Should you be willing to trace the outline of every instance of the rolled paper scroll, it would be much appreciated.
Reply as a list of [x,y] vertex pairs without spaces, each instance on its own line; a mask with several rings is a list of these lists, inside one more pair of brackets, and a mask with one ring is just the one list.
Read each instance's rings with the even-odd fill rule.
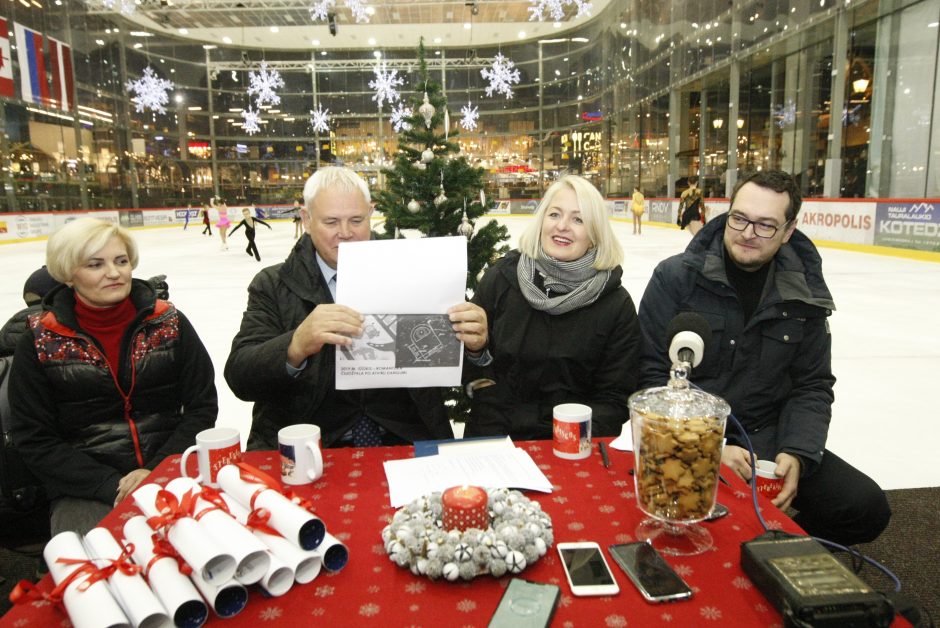
[[275,558],[287,565],[293,572],[293,579],[300,584],[306,584],[315,579],[321,570],[322,557],[315,551],[301,549],[298,545],[282,537],[271,528],[267,527],[263,516],[251,516],[249,512],[228,495],[223,493],[223,497],[229,505],[230,511],[237,520],[252,529],[253,534],[266,545]]
[[[108,579],[112,595],[135,628],[155,628],[168,625],[169,617],[165,608],[137,570],[114,569]],[[130,563],[130,556],[124,556],[125,549],[120,546],[108,529],[97,527],[89,531],[84,538],[84,544],[93,562],[100,568],[105,568],[117,561],[126,560]]]
[[348,548],[341,542],[330,534],[326,532],[323,542],[314,552],[322,557],[322,563],[324,568],[331,572],[337,572],[344,568],[348,562],[349,556]]
[[[147,578],[151,588],[168,612],[176,626],[182,628],[198,628],[204,624],[208,617],[208,608],[190,579],[180,569],[186,569],[185,562],[181,566],[176,557],[156,546],[154,540],[155,532],[146,522],[146,517],[136,516],[126,522],[123,530],[124,538],[134,546],[133,555],[136,563],[143,567],[143,574]],[[168,541],[156,536],[160,543],[168,545]]]
[[95,573],[99,571],[89,560],[81,538],[76,532],[66,531],[54,536],[44,548],[43,555],[51,575],[58,588],[52,594],[57,596],[59,587],[64,585],[64,589],[61,593],[65,608],[74,628],[129,628],[131,624],[109,591],[106,581]]
[[166,489],[180,498],[189,490],[196,498],[193,516],[212,538],[236,560],[235,580],[244,585],[254,584],[262,579],[269,569],[270,556],[265,545],[258,540],[251,532],[238,522],[226,511],[227,507],[214,489],[208,489],[207,496],[211,493],[214,501],[204,499],[202,487],[190,478],[177,478],[167,484]]
[[220,470],[217,479],[223,490],[245,508],[249,510],[264,509],[270,512],[269,525],[284,537],[306,550],[316,549],[322,541],[325,533],[325,526],[319,518],[275,489],[279,485],[276,481],[257,470],[247,474],[237,465],[227,465]]
[[199,573],[194,570],[191,576],[193,582],[204,598],[210,605],[218,617],[225,618],[233,617],[242,611],[247,603],[248,593],[245,587],[233,579],[218,585],[211,584],[202,578]]
[[191,496],[184,500],[178,500],[176,496],[153,483],[141,485],[134,491],[133,496],[136,505],[148,518],[148,524],[152,527],[159,527],[161,532],[200,578],[209,584],[219,584],[231,580],[236,570],[236,562],[191,516],[191,508],[195,499]]

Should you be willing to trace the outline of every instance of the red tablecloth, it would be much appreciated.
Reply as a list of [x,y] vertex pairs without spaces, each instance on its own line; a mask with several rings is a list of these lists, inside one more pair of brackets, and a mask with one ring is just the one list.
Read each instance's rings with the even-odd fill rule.
[[[225,621],[212,616],[208,623],[229,626],[350,625],[486,627],[510,578],[479,577],[468,583],[427,580],[393,564],[386,556],[380,534],[395,510],[390,507],[382,462],[412,456],[411,447],[324,450],[325,474],[313,485],[297,488],[297,493],[310,498],[328,530],[350,547],[350,563],[338,574],[323,573],[310,584],[294,586],[284,597],[268,598],[254,587],[244,612]],[[646,626],[663,624],[677,626],[782,626],[781,617],[739,568],[739,544],[762,533],[746,485],[732,479],[733,489],[721,484],[718,499],[730,508],[729,516],[708,524],[717,548],[700,556],[666,558],[696,592],[691,599],[668,604],[648,604],[605,552],[622,592],[615,597],[572,597],[554,547],[520,576],[528,580],[558,584],[563,592],[553,626]],[[582,461],[563,460],[553,455],[550,441],[521,443],[555,486],[553,494],[529,493],[553,519],[555,542],[588,540],[602,545],[634,541],[635,527],[644,518],[636,505],[632,469],[633,454],[610,450],[611,468],[604,468],[597,453]],[[68,626],[64,613],[45,603],[17,606],[0,619],[0,626]],[[128,499],[101,522],[119,537],[124,521],[139,513]],[[764,517],[772,528],[801,532],[791,520],[763,499]],[[244,459],[275,476],[279,473],[276,452],[248,452]],[[161,462],[148,481],[164,484],[178,475],[178,455]],[[39,586],[52,589],[48,575]]]

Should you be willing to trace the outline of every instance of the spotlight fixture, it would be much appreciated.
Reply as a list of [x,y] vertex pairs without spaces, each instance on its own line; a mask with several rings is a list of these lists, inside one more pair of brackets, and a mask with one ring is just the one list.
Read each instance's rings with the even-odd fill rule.
[[328,13],[328,21],[329,31],[332,36],[337,36],[337,21],[335,13]]
[[479,8],[474,0],[467,1],[464,5],[470,8],[471,15],[475,16],[479,14]]

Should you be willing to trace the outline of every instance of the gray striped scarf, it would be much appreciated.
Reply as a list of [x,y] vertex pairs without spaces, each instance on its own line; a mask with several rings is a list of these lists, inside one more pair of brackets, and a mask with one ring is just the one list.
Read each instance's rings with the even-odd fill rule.
[[[533,308],[554,315],[560,315],[590,305],[599,298],[611,274],[610,270],[599,271],[593,268],[596,255],[596,248],[591,249],[579,259],[568,262],[559,261],[545,255],[539,246],[539,259],[534,259],[522,253],[517,268],[517,275],[523,295]],[[536,273],[542,276],[544,289],[540,289],[535,283]]]

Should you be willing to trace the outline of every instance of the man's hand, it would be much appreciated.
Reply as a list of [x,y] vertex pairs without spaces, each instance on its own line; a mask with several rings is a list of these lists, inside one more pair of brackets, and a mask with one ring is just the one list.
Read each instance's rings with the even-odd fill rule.
[[114,504],[116,506],[135,490],[144,479],[150,474],[150,470],[146,469],[137,469],[122,477],[119,481],[118,489]]
[[775,461],[777,465],[775,473],[778,477],[782,477],[784,481],[783,487],[777,497],[771,501],[778,508],[785,511],[790,505],[793,499],[796,497],[801,468],[801,464],[800,460],[797,456],[787,453],[779,453],[776,457]]
[[488,344],[488,323],[485,310],[473,303],[466,302],[456,305],[448,309],[449,318],[453,324],[452,328],[456,332],[457,338],[463,342],[467,351],[476,354],[480,353]]
[[362,323],[364,319],[358,312],[344,305],[332,304],[321,304],[314,309],[295,330],[288,349],[287,362],[294,367],[299,367],[308,357],[321,351],[324,345],[328,344],[345,346],[351,344],[353,337],[359,337],[363,331]]
[[722,451],[722,457],[721,462],[732,470],[735,474],[746,482],[750,482],[751,477],[750,453],[747,450],[738,446],[730,445],[725,445]]

